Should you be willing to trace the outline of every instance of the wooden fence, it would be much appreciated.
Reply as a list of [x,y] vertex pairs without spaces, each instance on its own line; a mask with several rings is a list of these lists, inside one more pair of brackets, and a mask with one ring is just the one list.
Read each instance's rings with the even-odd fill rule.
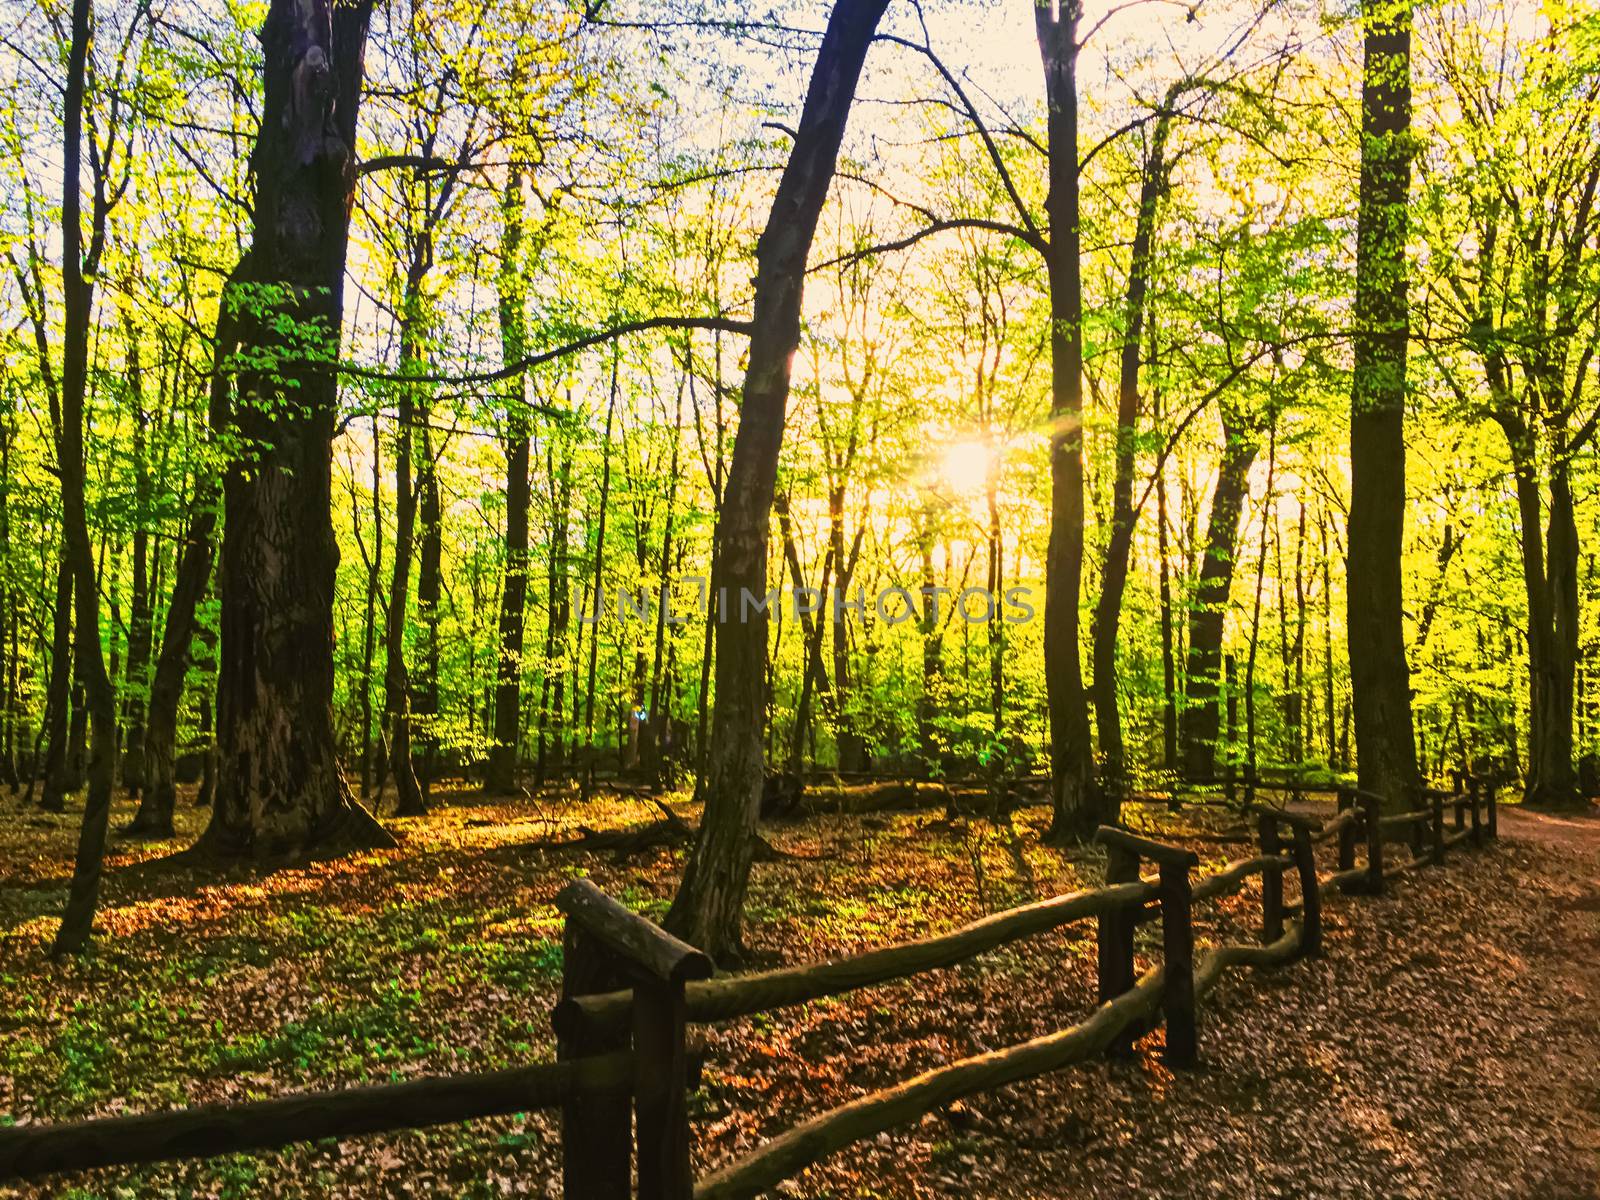
[[[626,1200],[636,1187],[640,1200],[740,1200],[758,1195],[845,1147],[960,1099],[1102,1056],[1129,1057],[1141,1035],[1165,1024],[1165,1061],[1179,1069],[1197,1062],[1200,1004],[1231,966],[1273,966],[1322,951],[1322,900],[1333,894],[1378,894],[1389,880],[1423,865],[1441,863],[1450,846],[1497,836],[1494,786],[1467,779],[1458,792],[1427,791],[1418,810],[1384,817],[1376,796],[1342,788],[1336,815],[1325,822],[1284,809],[1252,805],[1260,852],[1197,880],[1195,853],[1105,826],[1096,836],[1107,852],[1106,886],[1053,897],[983,918],[954,931],[829,962],[714,980],[711,961],[581,879],[567,885],[555,902],[565,915],[563,995],[553,1015],[559,1061],[525,1068],[142,1115],[0,1130],[0,1182],[67,1171],[268,1149],[300,1142],[432,1126],[491,1115],[561,1109],[564,1194],[571,1200]],[[1010,942],[1092,918],[1096,919],[1098,1006],[1087,1018],[1055,1033],[941,1066],[819,1114],[695,1182],[687,1101],[699,1071],[687,1036],[690,1025],[756,1014],[948,967]],[[1193,916],[1196,906],[1236,894],[1256,875],[1262,880],[1260,943],[1223,945],[1196,955]],[[1163,962],[1138,975],[1134,953],[1136,927],[1159,920]],[[1320,877],[1314,852],[1323,843],[1334,843],[1338,870]],[[1385,842],[1409,845],[1411,858],[1386,867]],[[1296,879],[1299,902],[1285,902],[1285,875]]]

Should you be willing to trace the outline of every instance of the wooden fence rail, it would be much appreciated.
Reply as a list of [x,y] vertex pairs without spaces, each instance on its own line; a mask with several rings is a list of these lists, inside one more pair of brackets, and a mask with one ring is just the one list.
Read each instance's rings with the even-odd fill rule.
[[[1277,965],[1321,951],[1323,896],[1380,893],[1390,880],[1443,859],[1449,847],[1498,835],[1495,789],[1464,776],[1454,792],[1426,791],[1426,807],[1396,816],[1382,816],[1380,798],[1353,788],[1338,789],[1338,812],[1329,821],[1254,803],[1259,852],[1196,881],[1194,852],[1105,826],[1095,838],[1105,848],[1107,885],[996,913],[947,933],[834,961],[717,980],[710,960],[581,879],[565,887],[555,902],[566,917],[562,997],[553,1014],[559,1058],[554,1064],[172,1112],[0,1130],[0,1182],[57,1172],[273,1148],[299,1142],[416,1128],[506,1113],[561,1108],[564,1194],[571,1200],[628,1200],[636,1184],[639,1200],[747,1200],[839,1150],[959,1099],[1101,1056],[1130,1057],[1139,1037],[1164,1024],[1166,1062],[1181,1069],[1199,1061],[1199,1005],[1231,967]],[[1023,1043],[950,1063],[812,1117],[696,1183],[691,1168],[689,1025],[760,1013],[949,967],[1016,940],[1092,918],[1096,918],[1098,1007],[1078,1024]],[[1260,944],[1229,944],[1195,955],[1194,908],[1238,893],[1261,876]],[[1139,974],[1134,954],[1137,926],[1160,920],[1162,963]],[[1338,870],[1319,876],[1314,850],[1335,842]],[[1386,866],[1383,846],[1394,839],[1410,842],[1412,858]],[[1297,878],[1299,901],[1286,903],[1283,883],[1290,872]],[[1454,811],[1454,831],[1445,832],[1445,810]],[[1366,863],[1356,863],[1357,842],[1365,842]]]
[[633,1054],[620,1053],[488,1073],[425,1079],[225,1105],[198,1106],[167,1112],[94,1119],[78,1122],[0,1129],[0,1182],[68,1171],[272,1149],[301,1142],[373,1134],[459,1122],[475,1118],[554,1108],[573,1093],[628,1096],[634,1076]]

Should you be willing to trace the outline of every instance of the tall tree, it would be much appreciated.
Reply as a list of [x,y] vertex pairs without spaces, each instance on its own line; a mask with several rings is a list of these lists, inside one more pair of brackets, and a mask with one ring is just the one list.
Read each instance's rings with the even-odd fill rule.
[[[1581,624],[1581,534],[1582,458],[1600,430],[1593,365],[1600,357],[1600,244],[1600,147],[1589,134],[1600,111],[1600,42],[1595,15],[1562,26],[1558,17],[1536,34],[1517,31],[1510,11],[1484,18],[1504,26],[1485,46],[1445,26],[1434,49],[1459,115],[1433,144],[1440,168],[1428,180],[1426,231],[1433,263],[1428,315],[1442,320],[1441,336],[1429,341],[1428,357],[1444,376],[1457,411],[1498,425],[1508,451],[1527,624],[1528,734],[1525,797],[1531,802],[1561,807],[1582,803],[1574,761],[1579,751],[1574,721]],[[1489,48],[1502,38],[1528,38],[1514,61]],[[1473,367],[1464,373],[1446,346],[1467,347]]]
[[1360,174],[1350,443],[1351,497],[1348,527],[1347,617],[1358,772],[1361,786],[1407,808],[1419,784],[1412,719],[1409,670],[1405,651],[1402,565],[1406,492],[1404,427],[1409,316],[1407,247],[1409,224],[1407,205],[1412,153],[1410,55],[1412,15],[1411,0],[1362,0],[1361,11],[1364,33]]
[[1133,494],[1141,400],[1139,386],[1143,330],[1158,206],[1167,184],[1167,144],[1175,101],[1182,87],[1174,85],[1157,111],[1143,168],[1124,299],[1119,360],[1116,441],[1110,538],[1092,632],[1092,695],[1103,763],[1103,779],[1113,805],[1125,786],[1126,765],[1118,689],[1117,646],[1134,533],[1139,513]]
[[[526,374],[514,375],[507,399],[505,445],[507,478],[504,574],[498,620],[499,643],[494,702],[493,742],[485,776],[485,791],[506,792],[515,789],[521,730],[521,686],[525,612],[528,580],[531,491],[530,466],[531,438]],[[526,355],[527,322],[523,249],[525,222],[523,172],[514,166],[509,172],[502,199],[502,240],[497,292],[502,356],[506,363],[518,362]]]
[[1044,621],[1045,674],[1049,711],[1053,819],[1049,837],[1057,841],[1090,837],[1102,820],[1102,795],[1095,778],[1087,695],[1082,676],[1079,611],[1084,549],[1083,298],[1081,251],[1077,73],[1081,8],[1077,0],[1035,4],[1036,35],[1044,67],[1047,107],[1048,189],[1046,204],[1050,235],[1045,250],[1050,296],[1051,400],[1050,453],[1051,499]]
[[764,610],[745,614],[741,593],[765,595],[769,529],[793,360],[798,345],[805,271],[820,212],[831,185],[847,120],[867,53],[888,0],[837,0],[829,15],[788,160],[758,245],[753,318],[739,424],[719,518],[719,545],[712,577],[712,597],[727,597],[719,613],[715,704],[707,768],[704,818],[666,922],[668,928],[715,956],[738,950],[764,772],[761,732],[768,619]]
[[91,0],[73,0],[64,103],[62,234],[64,309],[58,461],[67,560],[71,568],[77,633],[75,663],[84,681],[91,724],[87,779],[88,787],[69,893],[52,952],[59,956],[80,951],[90,938],[97,902],[115,773],[116,713],[115,697],[99,635],[99,587],[87,519],[84,431],[95,270],[104,245],[108,208],[103,155],[97,152],[92,236],[87,249],[83,239],[81,194],[85,95],[93,16]]
[[144,739],[150,682],[149,672],[153,643],[153,606],[154,578],[151,531],[152,473],[146,430],[146,417],[139,337],[130,320],[125,322],[128,358],[127,391],[133,419],[132,464],[134,475],[132,553],[133,563],[133,587],[130,610],[123,704],[127,744],[123,759],[123,782],[131,794],[139,794],[144,784]]
[[339,765],[333,725],[333,598],[338,553],[331,517],[331,464],[337,405],[336,361],[340,344],[349,213],[356,179],[355,132],[372,0],[272,0],[262,28],[264,100],[252,161],[255,184],[253,235],[245,278],[250,297],[241,318],[239,378],[230,427],[240,446],[224,475],[224,534],[220,559],[221,633],[217,709],[218,773],[213,815],[202,844],[216,854],[264,858],[348,846],[392,845],[392,839],[353,798]]

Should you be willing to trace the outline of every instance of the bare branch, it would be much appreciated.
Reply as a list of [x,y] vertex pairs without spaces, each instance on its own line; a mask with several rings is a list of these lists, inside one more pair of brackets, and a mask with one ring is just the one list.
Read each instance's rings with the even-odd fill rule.
[[711,317],[660,316],[632,321],[585,335],[552,348],[530,355],[492,371],[457,374],[410,374],[351,364],[330,364],[338,374],[355,378],[386,382],[403,382],[409,384],[447,384],[488,383],[515,377],[537,367],[634,333],[660,329],[705,330],[749,335],[751,323],[743,319]]

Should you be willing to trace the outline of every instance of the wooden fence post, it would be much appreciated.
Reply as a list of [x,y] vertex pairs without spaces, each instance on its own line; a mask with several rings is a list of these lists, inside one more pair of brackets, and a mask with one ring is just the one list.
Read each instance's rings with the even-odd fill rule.
[[1194,972],[1194,941],[1192,925],[1192,889],[1189,862],[1173,860],[1159,863],[1159,899],[1162,919],[1165,978],[1163,999],[1166,1028],[1165,1063],[1172,1068],[1193,1067],[1197,1060],[1197,1023]]
[[[633,1070],[631,1115],[626,1094],[616,1103],[596,1104],[596,1097],[577,1094],[563,1108],[564,1195],[570,1198],[629,1200],[634,1139],[637,1143],[639,1200],[692,1200],[693,1190],[686,1097],[688,1088],[685,982],[709,978],[714,968],[709,958],[614,900],[584,878],[569,883],[554,900],[566,916],[566,995],[557,1010],[558,1053],[570,1056],[589,1051],[599,1037],[580,1016],[571,998],[600,990],[589,985],[591,976],[603,975],[632,989],[631,1020]],[[629,1028],[605,1035],[606,1040],[628,1040]]]
[[1376,796],[1361,794],[1357,797],[1363,810],[1367,845],[1367,877],[1366,892],[1371,895],[1381,895],[1384,891],[1383,834],[1381,822],[1381,807]]
[[634,1102],[638,1161],[639,1200],[692,1200],[693,1191],[687,1107],[688,1074],[684,980],[636,982],[633,991],[633,1041],[635,1056]]
[[[1103,1005],[1135,986],[1134,943],[1137,910],[1131,906],[1119,906],[1099,915],[1097,922],[1098,999]],[[1110,885],[1138,881],[1140,856],[1118,844],[1107,844],[1106,883]],[[1134,1036],[1132,1031],[1124,1031],[1106,1047],[1106,1057],[1114,1059],[1134,1058]]]
[[1490,840],[1498,840],[1497,785],[1493,779],[1484,779],[1483,784],[1485,792],[1487,807],[1487,833]]
[[[590,1094],[579,1091],[563,1102],[561,1127],[563,1194],[568,1197],[593,1197],[597,1200],[629,1200],[631,1193],[632,1155],[632,1126],[629,1096],[625,1093]],[[571,917],[564,924],[562,998],[607,992],[623,985],[621,974],[605,948]],[[560,1061],[627,1049],[626,1034],[583,1032],[561,1035],[558,1029],[557,1056]]]
[[[1337,846],[1338,850],[1338,868],[1341,872],[1355,868],[1355,858],[1356,830],[1353,824],[1348,824],[1339,831]],[[1355,796],[1349,788],[1339,788],[1337,795],[1337,812],[1341,815],[1355,806]]]
[[1474,848],[1481,848],[1484,843],[1484,838],[1480,806],[1480,792],[1475,780],[1468,783],[1468,792],[1471,808],[1471,840]]
[[[1094,839],[1107,849],[1107,883],[1118,884],[1138,880],[1140,862],[1147,859],[1157,864],[1159,879],[1157,890],[1163,927],[1164,977],[1162,1001],[1167,1030],[1166,1062],[1175,1067],[1193,1066],[1197,1052],[1191,872],[1200,861],[1194,852],[1141,837],[1115,827],[1101,826]],[[1133,931],[1141,916],[1141,906],[1128,905],[1114,909],[1100,917],[1099,995],[1102,1004],[1115,999],[1134,986]],[[1127,1030],[1106,1048],[1108,1057],[1131,1057],[1136,1030]]]
[[1408,823],[1409,843],[1413,859],[1419,859],[1423,857],[1425,850],[1426,833],[1421,820],[1413,820]]
[[[1283,866],[1279,864],[1264,871],[1262,877],[1262,942],[1269,945],[1282,937],[1284,931],[1283,916]],[[1282,852],[1276,818],[1270,813],[1261,813],[1258,818],[1258,835],[1262,855],[1275,855]]]
[[1308,957],[1319,956],[1321,948],[1320,890],[1317,875],[1311,831],[1306,825],[1296,823],[1293,833],[1294,851],[1302,893],[1302,932],[1301,955]]
[[1432,842],[1431,860],[1434,865],[1441,865],[1445,862],[1444,799],[1442,792],[1434,790],[1431,794],[1431,838]]

